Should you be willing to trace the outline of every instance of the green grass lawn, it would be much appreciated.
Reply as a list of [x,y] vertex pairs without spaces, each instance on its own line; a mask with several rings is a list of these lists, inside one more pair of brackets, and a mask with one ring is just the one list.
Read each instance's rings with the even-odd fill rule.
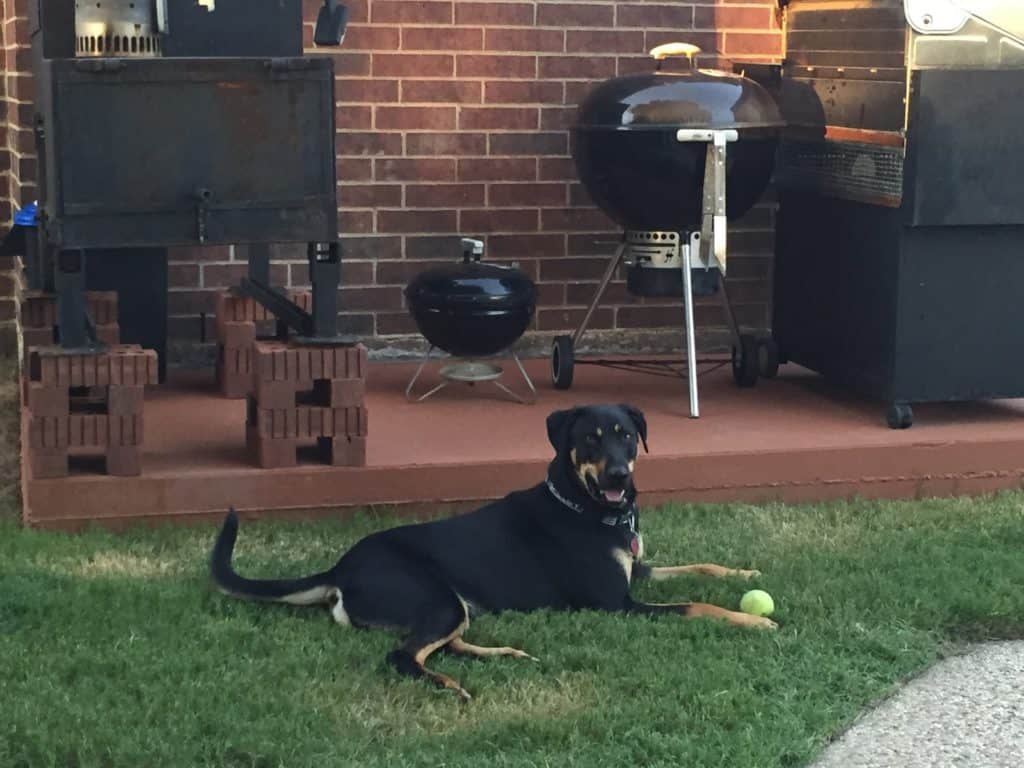
[[[896,504],[863,502],[812,507],[671,507],[646,514],[648,559],[656,564],[709,560],[764,570],[758,585],[774,594],[782,627],[775,633],[744,631],[704,620],[626,618],[593,613],[512,615],[477,619],[466,635],[471,642],[519,646],[541,658],[540,664],[512,659],[467,660],[440,652],[432,666],[461,680],[475,697],[469,705],[423,683],[397,678],[382,662],[395,640],[386,634],[338,628],[324,611],[236,602],[211,590],[205,574],[213,528],[141,530],[117,536],[97,531],[75,536],[23,531],[9,515],[0,528],[0,766],[416,766],[726,766],[733,768],[805,765],[860,710],[967,639],[1024,636],[1024,495],[1008,494],[997,498]],[[393,521],[366,515],[349,524],[243,524],[235,561],[241,571],[256,575],[295,574],[326,566],[357,537]],[[640,587],[638,595],[654,601],[693,598],[735,607],[748,582],[685,578]]]

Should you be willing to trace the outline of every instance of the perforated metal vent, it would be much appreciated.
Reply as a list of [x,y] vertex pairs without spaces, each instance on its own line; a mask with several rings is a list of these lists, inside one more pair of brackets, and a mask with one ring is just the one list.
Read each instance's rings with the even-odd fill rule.
[[156,57],[161,55],[161,39],[156,22],[156,3],[152,0],[77,0],[75,6],[76,55],[80,57]]
[[644,268],[679,269],[681,265],[680,252],[680,238],[679,233],[666,231],[627,231],[626,236],[627,245],[626,262]]
[[897,208],[902,202],[904,171],[904,149],[861,143],[809,140],[785,139],[780,145],[775,180],[778,187],[818,193],[840,198]]

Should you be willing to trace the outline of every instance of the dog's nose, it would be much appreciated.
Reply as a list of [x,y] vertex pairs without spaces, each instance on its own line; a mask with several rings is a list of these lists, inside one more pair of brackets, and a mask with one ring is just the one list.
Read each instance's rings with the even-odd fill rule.
[[624,483],[628,478],[630,474],[628,468],[625,466],[610,466],[607,470],[606,474],[609,481],[613,483],[620,484]]

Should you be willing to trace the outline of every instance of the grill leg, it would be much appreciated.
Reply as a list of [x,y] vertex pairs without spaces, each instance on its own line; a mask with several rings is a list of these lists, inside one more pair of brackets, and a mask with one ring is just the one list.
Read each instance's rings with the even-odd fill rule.
[[263,243],[253,243],[248,246],[248,277],[252,280],[256,281],[266,286],[271,286],[270,273],[270,248],[269,244]]
[[66,349],[76,348],[80,349],[89,346],[87,311],[85,297],[85,251],[58,251],[54,265],[54,284],[57,295],[60,346]]
[[[271,254],[271,246],[267,243],[253,243],[248,246],[248,275],[249,279],[267,287],[271,287],[271,274],[270,270]],[[275,335],[278,340],[287,341],[290,331],[288,323],[277,316],[275,323]]]
[[328,243],[310,243],[308,247],[308,256],[312,293],[312,337],[321,339],[338,337],[338,292],[340,281],[340,243],[335,241]]
[[684,304],[687,354],[687,377],[689,393],[690,418],[699,418],[698,386],[697,375],[697,362],[693,303],[691,245],[696,241],[692,237],[690,242],[681,244],[684,291]]
[[573,348],[577,347],[586,329],[593,314],[624,255],[626,246],[624,242],[619,245],[604,274],[597,290],[579,326],[573,336]]
[[449,381],[445,379],[422,395],[417,397],[413,394],[413,390],[423,370],[428,363],[435,348],[431,345],[426,354],[415,372],[406,389],[405,394],[407,401],[412,402],[421,402],[435,394],[448,385]]
[[29,290],[39,291],[44,290],[46,281],[45,272],[45,261],[44,256],[46,248],[40,233],[41,226],[25,227],[25,270]]
[[741,344],[739,327],[729,298],[724,276],[720,276],[719,283],[719,298],[726,316],[727,321],[734,346],[739,348]]

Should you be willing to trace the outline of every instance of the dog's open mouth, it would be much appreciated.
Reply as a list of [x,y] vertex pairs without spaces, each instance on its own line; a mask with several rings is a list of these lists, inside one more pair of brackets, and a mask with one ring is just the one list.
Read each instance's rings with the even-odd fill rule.
[[611,504],[620,504],[625,500],[626,492],[622,489],[606,489],[601,492],[601,496],[604,501]]
[[627,489],[623,488],[602,488],[596,479],[591,475],[586,475],[583,479],[586,488],[591,497],[598,501],[611,506],[618,506],[624,504],[627,499]]

